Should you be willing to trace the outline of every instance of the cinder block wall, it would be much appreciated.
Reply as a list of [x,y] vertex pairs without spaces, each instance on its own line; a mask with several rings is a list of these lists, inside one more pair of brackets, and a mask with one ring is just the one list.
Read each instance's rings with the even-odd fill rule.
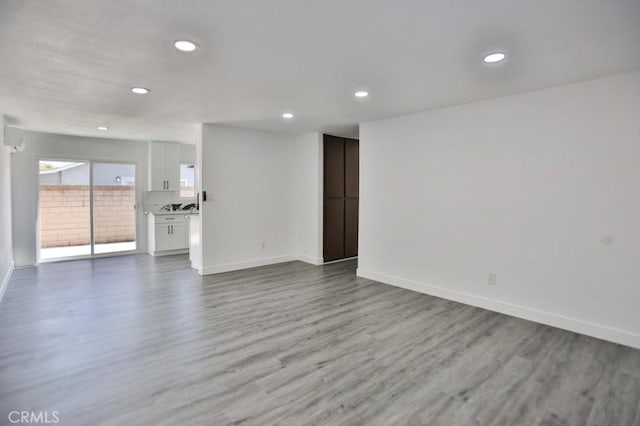
[[[89,244],[90,240],[89,222],[89,188],[84,185],[40,185],[40,201],[41,247],[46,248]],[[94,186],[94,222],[96,243],[128,242],[135,240],[135,211],[133,207],[135,202],[135,191],[133,186],[104,186]]]

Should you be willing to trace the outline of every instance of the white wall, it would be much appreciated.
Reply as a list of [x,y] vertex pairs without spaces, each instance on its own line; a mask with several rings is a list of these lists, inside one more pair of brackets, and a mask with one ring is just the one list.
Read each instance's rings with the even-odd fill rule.
[[[13,244],[14,258],[16,266],[33,265],[37,262],[38,165],[38,159],[96,160],[130,162],[136,163],[137,201],[142,201],[147,184],[147,143],[142,141],[104,139],[30,132],[25,132],[25,150],[12,155],[11,164],[12,207],[13,217]],[[146,221],[144,219],[142,209],[138,209],[137,226],[137,237],[138,251],[145,252],[147,239]]]
[[207,191],[208,201],[201,203],[200,216],[200,246],[192,264],[202,275],[298,259],[315,264],[321,263],[321,137],[318,133],[299,135],[283,134],[204,124],[197,146],[197,165],[201,190]]
[[195,164],[196,160],[196,144],[180,144],[180,163],[188,163]]
[[189,256],[191,267],[195,269],[201,274],[205,272],[203,268],[203,261],[204,249],[202,241],[203,232],[202,225],[203,206],[199,195],[201,190],[202,174],[202,144],[204,128],[205,124],[200,124],[197,129],[195,141],[196,141],[194,154],[195,164],[195,174],[197,193],[196,202],[200,202],[200,212],[198,216],[190,218],[189,229]]
[[[363,124],[360,129],[360,208],[359,275],[404,287],[546,323],[640,348],[640,221],[640,72]],[[497,272],[497,286],[488,285],[488,272]],[[611,245],[602,244],[608,235],[614,238]]]
[[4,120],[0,113],[0,300],[1,300],[13,267],[12,235],[11,222],[11,192],[10,155],[8,149],[4,145]]
[[294,217],[293,144],[296,138],[291,135],[254,131],[206,124],[203,126],[201,163],[202,179],[201,190],[207,191],[207,202],[201,203],[201,224],[203,252],[201,273],[212,273],[289,260],[295,256],[296,247]]
[[322,133],[309,133],[297,136],[295,143],[294,176],[296,238],[297,244],[296,252],[300,259],[306,262],[318,265],[323,263],[322,244],[322,224],[323,216],[322,212],[323,200],[323,150]]

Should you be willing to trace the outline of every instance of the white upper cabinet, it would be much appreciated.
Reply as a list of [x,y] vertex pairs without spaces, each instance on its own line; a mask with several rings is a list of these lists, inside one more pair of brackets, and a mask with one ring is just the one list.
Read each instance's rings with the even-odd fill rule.
[[180,145],[176,143],[156,142],[149,142],[149,190],[154,191],[180,191],[179,171],[180,163]]

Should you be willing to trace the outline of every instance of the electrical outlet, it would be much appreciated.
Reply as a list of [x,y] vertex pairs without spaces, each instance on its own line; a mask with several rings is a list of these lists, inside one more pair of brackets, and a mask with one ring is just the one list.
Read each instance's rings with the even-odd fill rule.
[[497,274],[492,272],[491,271],[488,275],[488,284],[491,285],[496,285],[497,281]]

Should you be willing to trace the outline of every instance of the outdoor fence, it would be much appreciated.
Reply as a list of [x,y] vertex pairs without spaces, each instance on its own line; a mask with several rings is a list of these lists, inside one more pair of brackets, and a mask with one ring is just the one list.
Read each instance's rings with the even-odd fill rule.
[[[90,243],[90,218],[89,187],[85,185],[40,185],[40,235],[42,248],[85,245]],[[94,190],[94,236],[96,244],[135,241],[135,187],[120,185],[95,185]]]

